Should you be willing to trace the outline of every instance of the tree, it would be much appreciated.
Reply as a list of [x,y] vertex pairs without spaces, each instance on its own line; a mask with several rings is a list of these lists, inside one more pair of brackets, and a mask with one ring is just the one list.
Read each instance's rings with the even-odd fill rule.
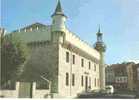
[[22,72],[24,68],[24,64],[27,58],[28,54],[28,49],[25,43],[18,38],[18,37],[10,35],[5,35],[7,36],[4,36],[1,42],[1,88],[3,88],[7,87],[7,83],[10,81],[15,81]]

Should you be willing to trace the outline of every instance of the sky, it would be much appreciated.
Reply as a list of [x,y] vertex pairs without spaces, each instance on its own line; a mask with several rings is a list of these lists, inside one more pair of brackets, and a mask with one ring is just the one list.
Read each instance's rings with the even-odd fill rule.
[[[122,63],[120,62],[129,61],[134,61],[139,62],[139,0],[61,0],[61,4],[64,12],[65,14],[68,18],[66,22],[66,25],[70,31],[71,31],[77,35],[83,40],[87,42],[91,45],[93,46],[93,45],[96,41],[96,33],[98,30],[99,25],[100,25],[101,31],[103,34],[103,39],[107,47],[107,49],[105,55],[105,60],[107,64]],[[51,24],[52,20],[51,15],[52,15],[54,11],[56,6],[57,0],[1,0],[1,26],[5,28],[8,32],[18,29],[36,22],[39,22],[47,25]]]

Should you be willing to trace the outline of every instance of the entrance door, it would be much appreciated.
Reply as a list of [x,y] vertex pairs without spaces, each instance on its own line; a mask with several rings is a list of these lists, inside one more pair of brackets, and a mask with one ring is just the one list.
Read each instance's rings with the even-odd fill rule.
[[89,90],[88,89],[88,76],[86,76],[85,79],[85,91]]
[[19,98],[32,98],[32,86],[33,84],[29,82],[20,82],[19,87]]

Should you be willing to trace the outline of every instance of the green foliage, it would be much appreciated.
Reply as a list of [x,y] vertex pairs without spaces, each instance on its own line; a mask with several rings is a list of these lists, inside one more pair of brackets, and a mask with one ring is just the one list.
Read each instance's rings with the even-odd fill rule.
[[6,87],[6,85],[9,81],[13,81],[17,79],[18,77],[22,73],[24,66],[24,64],[27,58],[28,53],[28,49],[26,45],[26,44],[23,43],[23,41],[21,41],[18,37],[9,35],[5,35],[7,36],[4,36],[1,42],[1,85],[2,87]]

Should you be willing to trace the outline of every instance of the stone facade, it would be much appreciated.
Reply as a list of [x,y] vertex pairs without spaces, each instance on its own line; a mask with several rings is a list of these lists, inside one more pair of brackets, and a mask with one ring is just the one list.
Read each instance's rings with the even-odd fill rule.
[[13,32],[11,36],[16,36],[18,37],[25,42],[29,46],[30,50],[30,54],[27,62],[25,65],[25,69],[19,81],[30,82],[37,82],[42,80],[41,77],[42,76],[51,81],[51,93],[53,93],[55,98],[56,97],[67,97],[71,96],[73,97],[77,95],[77,93],[82,93],[80,92],[96,89],[100,89],[100,77],[100,60],[101,56],[99,52],[91,46],[85,42],[83,41],[77,36],[66,28],[65,23],[67,17],[63,14],[61,6],[60,1],[59,1],[56,9],[54,14],[52,15],[53,21],[52,20],[52,25],[45,25],[38,23],[31,25]]
[[115,89],[121,90],[119,89],[125,89],[133,91],[136,90],[134,91],[139,91],[138,83],[139,83],[137,75],[138,75],[137,70],[139,68],[139,64],[136,64],[131,62],[131,63],[115,64],[111,65],[106,68],[106,81],[107,85],[113,85]]
[[26,67],[21,79],[19,80],[22,81],[39,81],[41,77],[42,76],[43,76],[52,82],[52,90],[51,90],[53,93],[58,92],[58,85],[57,87],[58,81],[58,62],[59,64],[58,59],[58,44],[54,44],[47,42],[49,43],[45,42],[47,43],[42,44],[44,43],[39,44],[41,43],[35,43],[35,44],[30,46],[31,50],[30,52],[30,56],[27,63],[26,62]]
[[[92,90],[95,89],[99,89],[99,80],[100,82],[99,75],[99,66],[98,62],[96,62],[88,56],[89,57],[84,56],[83,52],[81,53],[80,53],[81,51],[76,50],[76,51],[73,49],[69,49],[64,46],[64,47],[61,45],[59,45],[59,93],[63,96],[76,96],[78,92],[79,93],[86,90],[89,87],[89,85]],[[70,74],[69,75],[69,84],[70,85],[66,86],[66,73]],[[66,62],[66,52],[70,53],[69,54],[69,62]],[[73,73],[75,76],[75,83],[73,86],[72,81],[73,76],[72,78]],[[82,68],[81,63],[81,59],[85,60],[84,61],[84,65]],[[75,56],[75,61],[73,64],[73,56]],[[83,78],[83,86],[82,83],[82,76]],[[90,64],[90,69],[89,66],[89,62]],[[95,82],[96,79],[96,84]],[[87,81],[87,83],[85,82]],[[87,77],[87,80],[86,79]]]
[[[58,39],[58,40],[54,39],[56,40],[37,42],[29,42],[28,45],[31,49],[30,54],[30,56],[27,63],[26,62],[26,67],[21,79],[19,80],[22,81],[36,81],[40,80],[40,76],[43,76],[48,79],[52,82],[51,91],[52,93],[56,94],[57,97],[61,97],[76,96],[78,92],[79,93],[86,90],[91,86],[91,89],[100,89],[100,85],[99,70],[99,53],[92,48],[92,49],[87,46],[88,47],[83,49],[87,49],[89,48],[93,55],[88,54],[88,52],[77,47],[79,44],[74,45],[69,42],[64,38],[65,41],[62,44],[59,40],[62,37],[59,37],[59,35],[54,34]],[[70,74],[69,75],[69,84],[70,85],[66,86],[66,73]],[[75,76],[75,84],[73,87],[72,82],[72,74],[76,75]],[[67,64],[66,59],[66,52],[70,53],[69,54],[69,61]],[[81,59],[84,59],[84,67],[81,66]],[[75,57],[75,64],[73,64],[73,54]],[[83,86],[80,84],[82,84],[81,81],[82,75],[83,77]],[[72,39],[76,39],[73,34],[73,38],[69,38]],[[95,55],[98,55],[98,58],[96,58],[97,56]],[[89,64],[90,62],[90,66]],[[86,82],[87,80],[87,84]]]

